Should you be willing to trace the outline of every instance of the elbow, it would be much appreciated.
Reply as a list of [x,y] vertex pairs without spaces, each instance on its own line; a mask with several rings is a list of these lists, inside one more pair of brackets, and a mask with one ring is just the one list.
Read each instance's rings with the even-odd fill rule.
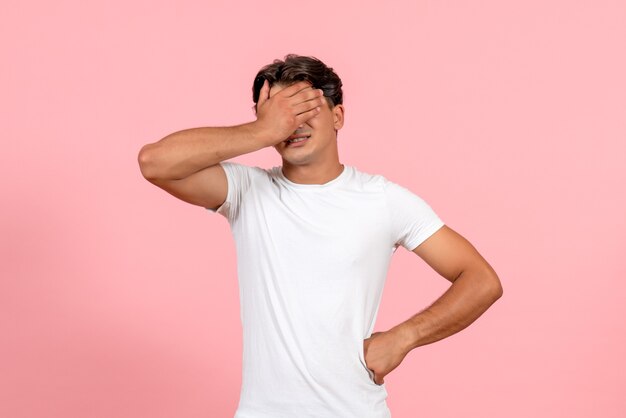
[[155,165],[154,160],[154,154],[150,147],[150,143],[142,147],[138,154],[138,162],[140,170],[144,178],[150,181],[155,180],[159,178],[159,174]]
[[475,270],[472,275],[474,279],[474,286],[481,299],[489,306],[502,297],[503,293],[503,288],[500,279],[493,269],[489,266]]
[[498,280],[498,284],[497,289],[495,293],[495,300],[493,301],[500,299],[503,295],[503,288],[501,283],[499,279]]
[[493,303],[502,297],[503,293],[503,288],[500,280],[495,273],[490,273],[488,276],[488,280],[486,280],[487,284],[485,285],[486,289],[486,292]]

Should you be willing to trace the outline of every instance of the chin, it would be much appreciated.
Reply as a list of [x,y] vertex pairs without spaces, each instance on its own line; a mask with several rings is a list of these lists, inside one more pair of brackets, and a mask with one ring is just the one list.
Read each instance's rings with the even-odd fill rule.
[[291,150],[287,148],[279,148],[278,146],[274,146],[276,151],[284,160],[295,163],[299,161],[305,160],[309,160],[314,151],[308,149],[307,151],[294,149],[295,150]]
[[305,165],[311,162],[311,159],[307,156],[302,156],[299,158],[290,158],[288,157],[282,156],[283,164],[286,162],[290,164],[291,165]]

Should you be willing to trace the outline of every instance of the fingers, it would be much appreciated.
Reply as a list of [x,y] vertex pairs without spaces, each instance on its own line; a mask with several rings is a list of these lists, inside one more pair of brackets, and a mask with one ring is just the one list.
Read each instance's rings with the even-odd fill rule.
[[[276,95],[283,95],[291,106],[297,106],[304,102],[314,99],[318,97],[323,97],[323,91],[320,89],[315,89],[308,81],[300,81],[279,91]],[[317,104],[322,105],[321,101]]]
[[[296,123],[300,125],[319,114],[325,102],[322,90],[314,89],[306,82],[300,82],[286,88],[296,87],[293,90],[300,88],[290,99],[292,104],[292,108],[296,116]],[[276,94],[282,93],[285,89]]]
[[317,98],[322,98],[323,100],[323,91],[320,89],[309,89],[301,91],[298,95],[298,99],[307,100],[311,100]]
[[[296,106],[306,101],[312,100],[317,97],[323,97],[323,91],[320,89],[314,89],[310,82],[306,81],[299,81],[277,92],[274,96],[284,96],[281,98],[292,106]],[[266,101],[270,99],[270,86],[266,78],[264,80],[259,93],[259,98],[257,103],[257,107],[262,106]],[[307,110],[310,108],[305,106],[299,108],[297,114]],[[320,100],[319,105],[323,104]]]
[[257,117],[269,120],[287,118],[294,126],[290,127],[290,132],[300,127],[306,122],[319,114],[326,101],[322,90],[313,88],[310,82],[304,81],[297,82],[287,87],[280,90],[270,98],[270,83],[265,78],[259,91],[259,95],[257,103]]
[[276,94],[281,94],[290,97],[295,95],[301,91],[305,89],[312,89],[313,87],[311,83],[307,81],[299,81],[285,88],[278,93]]
[[316,107],[308,111],[298,114],[295,119],[296,119],[296,124],[301,125],[305,122],[314,117],[321,111],[320,107]]
[[309,98],[302,102],[296,103],[293,107],[295,114],[299,114],[311,110],[315,108],[320,108],[324,105],[325,101],[324,97],[319,95],[318,93],[308,94]]

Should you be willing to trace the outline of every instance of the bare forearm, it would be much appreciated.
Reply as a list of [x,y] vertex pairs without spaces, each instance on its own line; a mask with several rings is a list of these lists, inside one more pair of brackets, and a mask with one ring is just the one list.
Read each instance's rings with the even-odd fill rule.
[[406,352],[420,346],[432,343],[454,334],[467,327],[486,311],[502,294],[502,289],[499,280],[495,274],[483,269],[484,270],[471,270],[463,272],[443,295],[428,308],[395,327],[402,336]]
[[326,103],[322,89],[313,89],[308,81],[300,81],[282,89],[270,98],[270,83],[266,79],[261,89],[257,106],[257,119],[252,122],[230,127],[208,127],[187,129],[173,133],[155,143],[145,145],[140,151],[138,158],[142,174],[146,179],[165,180],[180,180],[208,167],[213,166],[222,161],[266,147],[274,145],[285,139],[304,123],[319,113],[322,105]]
[[146,178],[177,179],[182,179],[196,172],[225,160],[269,146],[268,138],[261,133],[253,121],[245,124],[228,127],[205,127],[186,129],[173,133],[154,143],[145,145],[141,150],[139,156],[142,172]]

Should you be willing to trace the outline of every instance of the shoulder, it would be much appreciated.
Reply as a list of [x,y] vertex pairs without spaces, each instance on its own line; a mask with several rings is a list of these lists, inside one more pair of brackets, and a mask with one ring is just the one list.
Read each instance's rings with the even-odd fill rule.
[[375,191],[382,192],[389,181],[386,177],[380,174],[372,173],[358,169],[358,168],[353,166],[349,166],[351,171],[351,182],[353,186],[361,190],[366,191]]
[[396,200],[410,198],[421,198],[409,188],[402,185],[394,181],[387,176],[382,174],[371,173],[359,170],[354,167],[354,174],[355,182],[362,191],[375,191],[384,194],[387,199]]
[[235,177],[244,177],[249,179],[258,178],[266,178],[270,177],[272,169],[268,169],[257,166],[253,166],[233,161],[221,161],[220,164],[228,175]]
[[383,192],[386,200],[392,209],[394,208],[402,210],[414,210],[418,209],[423,210],[428,210],[429,206],[425,199],[409,185],[404,185],[380,175]]

